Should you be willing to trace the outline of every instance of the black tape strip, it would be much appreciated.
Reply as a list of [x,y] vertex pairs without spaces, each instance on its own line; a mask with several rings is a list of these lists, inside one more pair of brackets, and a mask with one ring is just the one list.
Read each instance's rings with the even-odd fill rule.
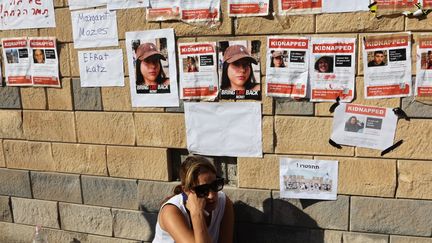
[[401,140],[399,141],[388,148],[384,150],[381,152],[381,156],[383,156],[388,153],[400,146],[403,142],[403,140]]
[[378,3],[375,1],[369,5],[368,4],[368,8],[370,8]]
[[329,144],[333,146],[334,147],[339,148],[337,149],[342,149],[342,146],[335,142],[331,139],[329,139]]
[[393,108],[393,111],[398,118],[408,120],[406,121],[410,121],[410,119],[406,113],[399,107],[395,108]]
[[340,98],[339,95],[336,99],[336,103],[335,103],[329,108],[329,112],[332,113],[334,112],[337,107],[338,105],[339,107],[340,102]]

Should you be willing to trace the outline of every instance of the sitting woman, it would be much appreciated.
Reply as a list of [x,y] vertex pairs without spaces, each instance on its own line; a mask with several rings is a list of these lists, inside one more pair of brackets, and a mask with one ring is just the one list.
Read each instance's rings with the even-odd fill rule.
[[209,160],[200,156],[190,156],[181,165],[180,174],[181,184],[174,189],[174,195],[163,204],[159,213],[155,236],[153,243],[165,243],[169,242],[186,243],[212,243],[233,243],[233,232],[234,216],[233,205],[231,201],[222,191],[225,179],[216,177],[216,170]]

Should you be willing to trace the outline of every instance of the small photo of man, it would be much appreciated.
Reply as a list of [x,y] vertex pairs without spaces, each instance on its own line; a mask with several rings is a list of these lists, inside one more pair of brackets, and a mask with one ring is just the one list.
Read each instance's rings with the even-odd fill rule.
[[368,67],[386,66],[387,64],[387,50],[378,50],[376,51],[368,52]]

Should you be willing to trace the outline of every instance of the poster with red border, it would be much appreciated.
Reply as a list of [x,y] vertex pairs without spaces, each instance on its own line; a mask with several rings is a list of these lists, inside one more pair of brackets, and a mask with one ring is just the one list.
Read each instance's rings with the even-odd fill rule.
[[203,0],[199,1],[191,0],[182,0],[180,10],[181,8],[181,20],[185,22],[198,22],[215,21],[213,22],[219,21],[220,17],[220,0]]
[[335,109],[333,121],[333,130],[331,135],[331,139],[338,144],[361,147],[382,150],[386,149],[393,145],[397,124],[398,118],[391,108],[386,108],[353,104],[348,104],[342,103]]
[[356,38],[311,38],[311,54],[309,67],[310,87],[310,97],[312,102],[334,102],[339,97],[342,102],[350,102],[354,98],[356,53]]
[[278,14],[281,15],[291,15],[306,14],[310,14],[321,13],[322,11],[322,0],[278,0]]
[[405,10],[411,10],[416,9],[415,3],[416,4],[420,2],[419,0],[375,0],[373,1],[377,3],[377,10],[380,11],[382,10],[388,12],[401,12]]
[[229,0],[228,3],[228,12],[230,17],[235,17],[256,16],[267,16],[269,13],[269,0]]
[[411,67],[411,32],[402,32],[404,33],[386,34],[380,34],[364,37],[363,42],[363,56],[364,78],[364,91],[366,99],[401,97],[405,97],[410,95],[412,90]]
[[178,46],[179,59],[180,81],[180,94],[181,99],[190,100],[199,100],[214,101],[218,94],[218,76],[217,69],[216,46],[216,42],[203,42],[201,43],[179,43]]
[[33,38],[29,38],[30,52],[32,57],[31,62],[31,71],[33,83],[34,86],[55,87],[60,87],[59,73],[59,69],[58,56],[56,48],[56,39],[53,37],[37,37]]
[[158,21],[175,20],[179,20],[181,16],[180,8],[181,2],[180,0],[149,0],[149,7],[146,8],[146,20],[149,21]]
[[432,97],[432,35],[421,35],[418,40],[417,51],[416,74],[416,80],[415,95],[419,97]]
[[432,8],[432,0],[423,0],[423,7],[427,9],[428,9]]
[[266,89],[266,96],[302,98],[306,96],[309,70],[309,48],[310,38],[306,37],[272,36],[274,37],[268,37],[267,42]]
[[31,69],[29,47],[29,42],[26,37],[23,38],[6,38],[2,39],[3,58],[4,62],[5,70],[6,84],[9,86],[32,86]]

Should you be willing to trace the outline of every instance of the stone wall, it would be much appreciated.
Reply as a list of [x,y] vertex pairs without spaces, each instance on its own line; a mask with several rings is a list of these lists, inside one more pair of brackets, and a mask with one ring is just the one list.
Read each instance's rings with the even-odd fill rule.
[[[184,119],[181,108],[131,108],[127,76],[126,87],[80,88],[77,52],[73,47],[70,14],[66,0],[55,0],[57,28],[8,31],[0,31],[0,37],[39,36],[57,36],[62,88],[34,88],[0,87],[0,242],[31,242],[35,224],[40,224],[46,228],[51,242],[125,242],[151,242],[160,201],[176,186],[177,170],[181,160],[187,154]],[[263,98],[263,158],[213,158],[218,170],[230,181],[225,190],[236,204],[236,242],[325,242],[428,243],[432,243],[432,106],[407,98],[364,100],[362,63],[359,49],[358,55],[356,99],[353,103],[389,107],[401,106],[412,117],[411,121],[399,121],[396,138],[405,141],[399,148],[383,157],[376,150],[348,147],[338,150],[328,144],[332,121],[328,103],[291,102],[281,99]],[[295,34],[319,36],[341,36],[356,37],[360,46],[363,35],[380,32],[412,31],[414,42],[420,32],[432,31],[432,17],[422,21],[403,17],[375,18],[368,13],[356,13],[294,16],[279,20],[272,17],[232,18],[227,17],[226,0],[222,0],[223,22],[216,30],[178,22],[146,23],[144,10],[138,9],[121,10],[117,13],[120,46],[126,55],[124,46],[125,32],[174,27],[178,42],[230,39],[264,39],[269,35],[284,35]],[[293,200],[279,200],[279,156],[339,160],[339,194],[337,201]],[[273,1],[273,9],[277,9],[277,1]]]

